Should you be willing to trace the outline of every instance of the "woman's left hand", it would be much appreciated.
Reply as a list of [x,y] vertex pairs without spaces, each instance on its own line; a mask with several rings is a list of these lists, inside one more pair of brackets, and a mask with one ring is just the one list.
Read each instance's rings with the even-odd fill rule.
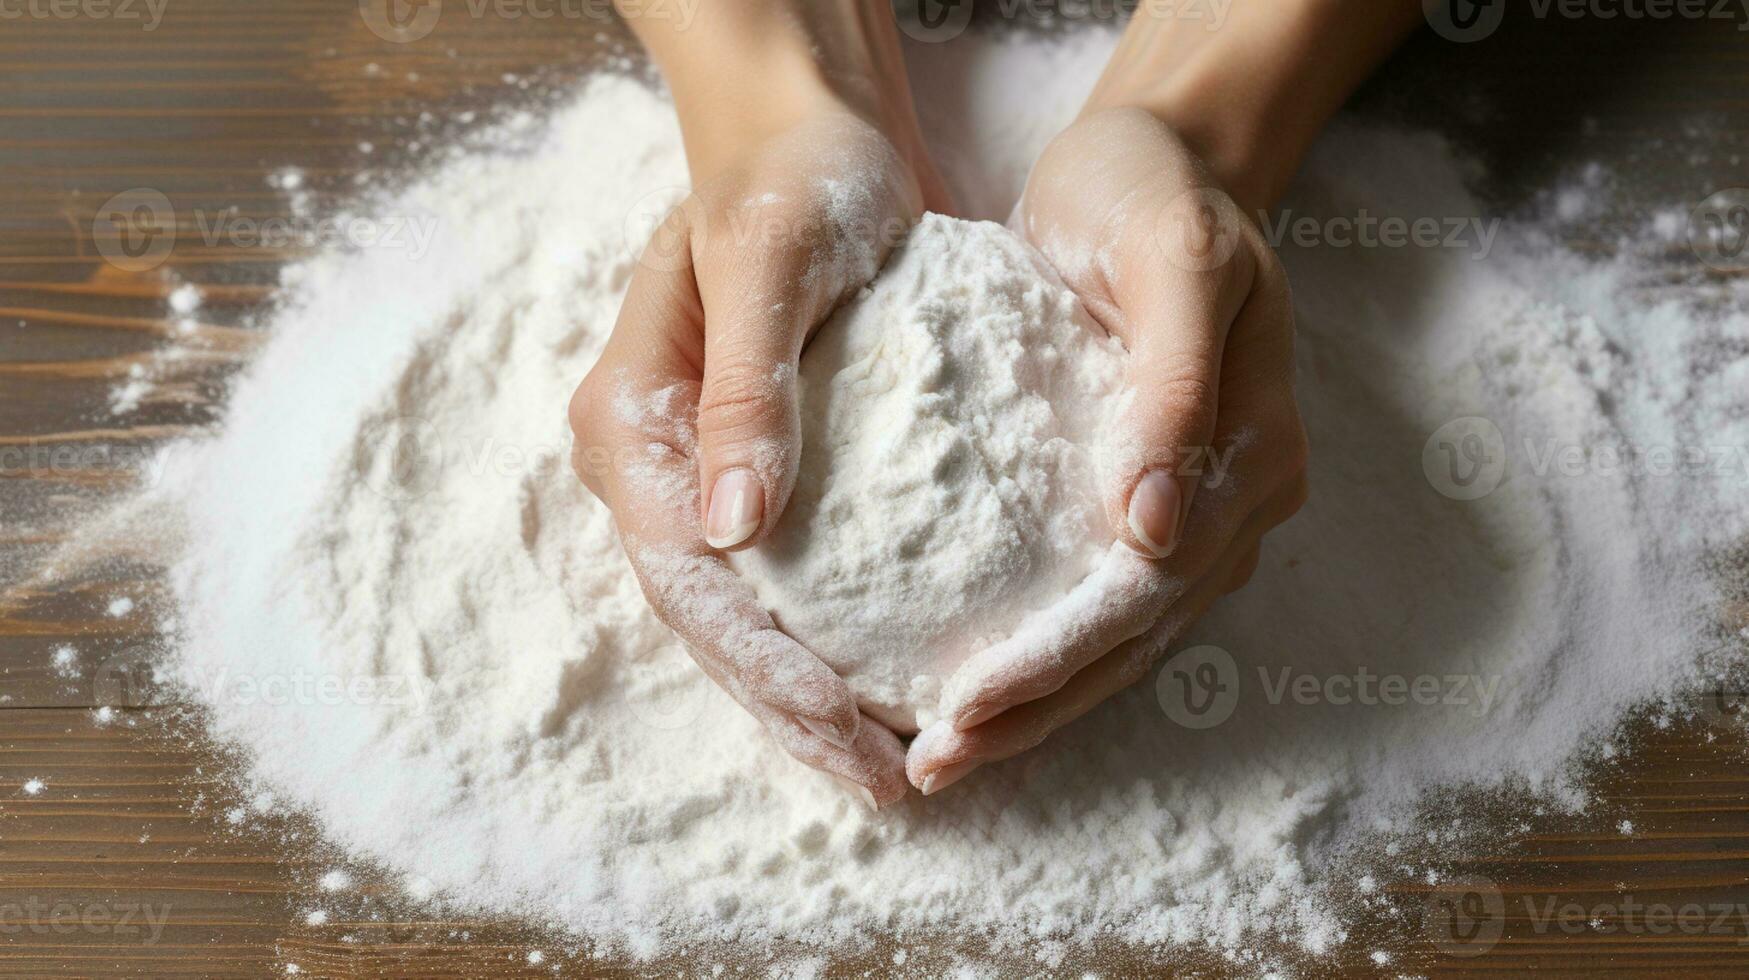
[[1092,112],[1055,139],[1036,165],[1012,224],[1049,259],[1098,322],[1127,346],[1130,401],[1125,422],[1103,448],[1108,520],[1117,541],[1091,576],[1058,604],[1033,616],[1013,637],[973,656],[949,678],[944,691],[944,720],[923,731],[907,752],[907,778],[929,795],[984,764],[1018,754],[1146,674],[1152,662],[1219,596],[1243,586],[1256,566],[1263,534],[1292,515],[1305,500],[1307,445],[1293,390],[1293,321],[1286,274],[1258,228],[1211,178],[1206,167],[1169,126],[1141,109],[1121,108]]

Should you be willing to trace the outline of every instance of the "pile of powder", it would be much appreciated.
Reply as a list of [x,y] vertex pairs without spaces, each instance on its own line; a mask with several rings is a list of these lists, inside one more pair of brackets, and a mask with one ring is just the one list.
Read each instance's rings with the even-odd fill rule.
[[906,733],[934,719],[943,679],[969,655],[1009,634],[1025,615],[1065,596],[1094,566],[1109,543],[1094,464],[1097,438],[1108,433],[1120,402],[1123,347],[1098,326],[1037,252],[1001,225],[927,214],[875,279],[822,327],[803,356],[800,371],[803,450],[796,489],[781,522],[766,542],[731,559],[786,629],[843,675],[866,712]]
[[[1311,503],[1268,539],[1251,587],[1221,602],[1186,641],[1217,645],[1232,659],[1232,715],[1214,727],[1186,728],[1149,683],[1122,693],[1024,756],[982,769],[947,792],[875,813],[781,753],[648,612],[605,513],[569,474],[565,401],[606,340],[641,243],[625,241],[627,203],[686,181],[672,106],[636,81],[595,79],[520,153],[462,155],[366,212],[439,216],[439,231],[422,255],[384,248],[320,255],[290,271],[269,342],[235,389],[222,430],[170,450],[145,506],[182,534],[171,580],[180,613],[173,661],[220,735],[246,750],[262,786],[317,817],[331,838],[458,910],[525,916],[588,936],[600,951],[646,955],[734,943],[740,959],[796,942],[868,950],[872,935],[899,936],[915,972],[938,973],[944,947],[1089,967],[1095,943],[1149,950],[1208,943],[1259,973],[1279,945],[1313,955],[1343,941],[1348,925],[1327,889],[1350,873],[1330,855],[1435,787],[1474,783],[1563,791],[1567,761],[1632,704],[1676,681],[1709,633],[1718,596],[1700,560],[1741,537],[1749,509],[1741,468],[1722,474],[1566,465],[1571,447],[1749,445],[1749,417],[1738,408],[1749,370],[1749,318],[1644,301],[1631,265],[1576,259],[1524,229],[1504,228],[1485,261],[1473,250],[1285,245],[1300,325],[1299,388],[1313,447]],[[1320,142],[1290,200],[1296,217],[1476,215],[1460,166],[1437,138],[1341,127]],[[968,142],[965,127],[932,131],[955,186],[981,186],[983,217],[1002,217],[1040,140],[1070,110],[994,131],[1013,141]],[[926,91],[984,121],[1003,113],[982,95],[1033,91],[1029,47],[967,38],[907,53],[922,74],[952,63],[978,83]],[[1295,693],[1381,675],[1440,679],[1434,700],[1371,704]],[[1404,859],[1359,883],[1372,893],[1424,873]],[[1089,44],[1065,88],[1091,84],[1102,52]],[[272,680],[303,695],[267,703],[249,693]],[[1448,447],[1465,469],[1439,469]]]

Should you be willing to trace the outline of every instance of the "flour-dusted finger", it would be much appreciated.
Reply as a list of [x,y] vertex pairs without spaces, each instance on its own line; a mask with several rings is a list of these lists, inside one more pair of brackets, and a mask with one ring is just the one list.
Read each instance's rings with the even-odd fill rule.
[[760,722],[784,751],[806,766],[834,775],[873,810],[899,802],[910,790],[905,774],[905,748],[895,733],[870,717],[861,717],[855,740],[847,746],[836,745],[808,727],[799,723],[794,717],[749,694],[742,685],[735,683],[721,664],[705,657],[698,661],[702,670]]
[[1064,599],[1032,615],[1013,636],[975,654],[949,678],[943,688],[942,715],[958,730],[970,729],[1014,707],[1051,694],[1118,645],[1148,630],[1221,560],[1235,540],[1248,539],[1252,545],[1269,525],[1258,523],[1258,513],[1277,513],[1274,499],[1284,493],[1267,478],[1289,447],[1253,442],[1248,435],[1218,447],[1232,465],[1221,480],[1206,488],[1193,504],[1197,520],[1189,527],[1184,547],[1166,561],[1144,558],[1123,544],[1113,545],[1093,572]]
[[1211,573],[1192,585],[1152,628],[1106,652],[1050,694],[1012,708],[970,729],[959,730],[944,720],[921,732],[911,745],[906,762],[907,778],[927,796],[961,780],[981,765],[1006,759],[1037,746],[1053,733],[1144,676],[1163,650],[1189,628],[1224,591],[1233,569],[1248,554],[1249,548],[1232,550]]
[[1165,650],[1194,624],[1216,599],[1234,590],[1235,579],[1249,575],[1261,556],[1258,544],[1265,532],[1290,516],[1303,504],[1307,492],[1303,479],[1284,485],[1255,507],[1236,533],[1222,536],[1223,550],[1146,631],[1097,656],[1046,695],[1003,710],[977,725],[958,729],[950,720],[942,720],[924,731],[912,742],[907,759],[907,777],[927,795],[959,780],[980,765],[1010,757],[1036,745],[1113,694],[1140,679]]
[[669,546],[627,540],[627,552],[647,597],[660,618],[683,639],[696,658],[717,668],[725,685],[745,703],[748,698],[788,713],[800,725],[837,746],[854,744],[861,716],[848,686],[833,670],[799,642],[780,631],[751,588],[717,554],[690,552]]
[[1185,587],[1184,581],[1173,574],[1174,569],[1143,558],[1125,546],[1114,544],[1093,572],[1062,600],[1028,618],[1013,636],[976,653],[949,678],[943,692],[943,714],[956,729],[967,729],[1013,706],[1050,694],[1085,666],[1121,643],[1145,631]]

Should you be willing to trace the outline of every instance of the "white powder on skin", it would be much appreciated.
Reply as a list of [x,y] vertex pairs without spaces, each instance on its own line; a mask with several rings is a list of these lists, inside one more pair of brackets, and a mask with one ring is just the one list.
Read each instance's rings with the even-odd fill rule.
[[[1186,642],[1217,643],[1233,656],[1241,693],[1230,720],[1201,732],[1171,722],[1149,682],[1123,693],[1021,758],[985,767],[948,792],[872,815],[827,777],[797,765],[697,669],[645,606],[605,513],[567,472],[566,398],[600,351],[633,267],[622,218],[641,196],[686,180],[672,109],[633,82],[602,79],[552,120],[549,138],[517,154],[464,156],[369,210],[441,215],[441,232],[421,257],[386,248],[320,256],[288,272],[271,342],[236,388],[223,431],[170,452],[151,499],[186,541],[171,578],[180,613],[175,664],[198,695],[219,675],[370,681],[345,699],[209,700],[212,729],[249,751],[258,780],[319,819],[335,841],[404,875],[409,891],[463,909],[530,916],[635,955],[733,943],[738,956],[783,941],[863,945],[871,934],[897,934],[915,970],[939,973],[947,934],[1024,967],[1090,965],[1089,945],[1211,943],[1252,973],[1274,964],[1261,950],[1327,950],[1344,938],[1345,920],[1323,886],[1348,874],[1329,855],[1427,789],[1466,781],[1565,790],[1564,764],[1634,701],[1672,684],[1709,634],[1718,595],[1696,569],[1699,556],[1740,537],[1749,503],[1742,477],[1571,474],[1535,465],[1545,446],[1749,444],[1749,418],[1738,410],[1749,367],[1749,320],[1638,300],[1632,266],[1584,262],[1510,228],[1485,263],[1455,250],[1287,248],[1300,322],[1300,391],[1313,444],[1312,502],[1268,540],[1252,586],[1219,605]],[[1474,214],[1457,166],[1437,139],[1346,130],[1323,141],[1294,192],[1295,215]],[[1492,417],[1511,452],[1499,488],[1473,502],[1439,495],[1422,469],[1428,437],[1460,416]],[[1269,698],[1282,670],[1315,678],[1475,675],[1490,696],[1392,706]],[[1425,880],[1429,859],[1405,855],[1367,871],[1370,891]],[[1030,161],[1038,144],[964,145],[943,159]],[[1025,91],[1032,71],[1003,52],[988,63],[1017,70],[972,92]],[[977,45],[919,45],[914,56],[985,64]]]
[[796,490],[776,532],[758,547],[731,557],[784,627],[843,676],[867,712],[904,733],[934,721],[943,678],[972,653],[1010,634],[1025,614],[1061,599],[1092,569],[1109,544],[1093,457],[1118,408],[1123,354],[1034,250],[1000,225],[927,215],[872,283],[823,326],[804,355],[800,369],[803,452]]

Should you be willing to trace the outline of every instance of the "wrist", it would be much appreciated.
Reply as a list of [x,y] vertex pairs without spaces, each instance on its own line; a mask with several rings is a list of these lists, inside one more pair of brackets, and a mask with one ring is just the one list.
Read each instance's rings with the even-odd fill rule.
[[754,147],[804,121],[826,113],[852,113],[879,130],[915,163],[923,149],[890,5],[884,0],[802,0],[796,3],[745,3],[738,0],[713,0],[690,33],[645,39],[674,93],[695,184],[708,179]]
[[1140,5],[1082,114],[1118,107],[1143,108],[1173,128],[1210,168],[1212,175],[1248,213],[1271,207],[1283,193],[1316,135],[1364,78],[1413,27],[1419,16],[1418,3],[1377,4],[1369,0],[1281,0],[1269,3],[1238,0],[1221,22],[1177,15],[1183,7]]

